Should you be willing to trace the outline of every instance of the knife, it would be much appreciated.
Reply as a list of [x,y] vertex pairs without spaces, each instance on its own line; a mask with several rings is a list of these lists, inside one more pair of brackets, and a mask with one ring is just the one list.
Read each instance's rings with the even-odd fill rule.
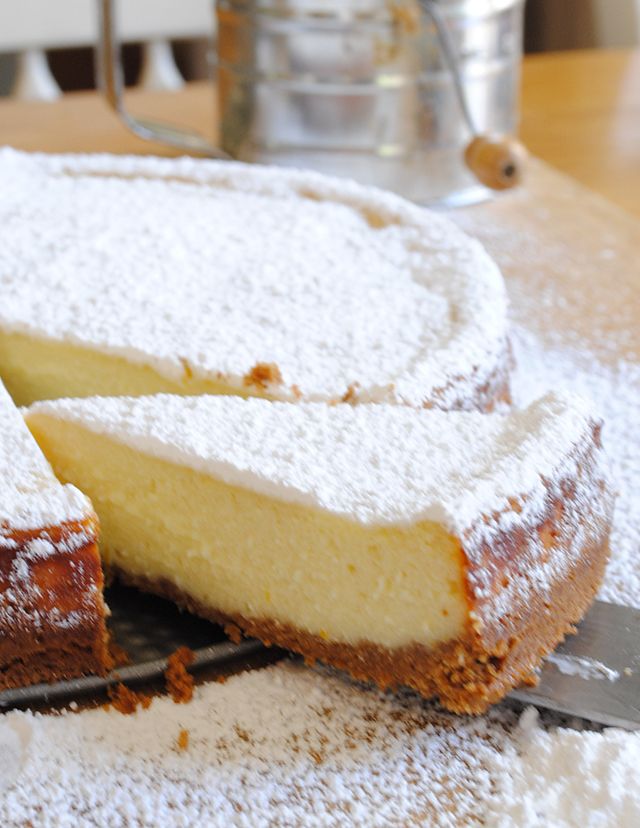
[[640,610],[596,600],[579,626],[577,634],[570,636],[544,661],[539,673],[539,683],[534,687],[523,687],[511,692],[507,698],[524,703],[589,720],[600,724],[633,730],[640,729]]

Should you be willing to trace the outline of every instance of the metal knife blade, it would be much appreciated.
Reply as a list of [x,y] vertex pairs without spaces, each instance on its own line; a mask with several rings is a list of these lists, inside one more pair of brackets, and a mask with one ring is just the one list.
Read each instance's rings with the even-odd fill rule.
[[596,600],[578,628],[577,634],[570,636],[544,662],[540,671],[540,680],[538,686],[519,688],[508,695],[510,699],[586,719],[601,724],[629,729],[640,729],[640,610]]

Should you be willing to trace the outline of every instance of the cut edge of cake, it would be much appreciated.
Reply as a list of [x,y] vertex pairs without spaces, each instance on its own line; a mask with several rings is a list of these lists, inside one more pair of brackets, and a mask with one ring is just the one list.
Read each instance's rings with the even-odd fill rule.
[[108,611],[103,599],[103,575],[98,546],[98,519],[88,499],[72,486],[59,483],[0,381],[0,460],[2,483],[0,494],[0,690],[44,682],[53,682],[90,674],[104,674],[111,665],[105,619]]

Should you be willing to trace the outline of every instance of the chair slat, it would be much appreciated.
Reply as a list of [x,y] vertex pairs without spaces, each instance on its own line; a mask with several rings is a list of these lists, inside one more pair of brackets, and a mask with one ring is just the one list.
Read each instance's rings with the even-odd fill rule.
[[41,49],[30,49],[22,52],[18,55],[17,70],[14,83],[10,93],[13,98],[26,101],[53,101],[60,97],[62,93],[50,70],[46,55]]
[[144,44],[142,69],[138,81],[138,87],[150,90],[176,90],[181,88],[185,83],[175,62],[170,43],[165,40],[154,40]]
[[632,47],[640,44],[640,0],[591,0],[592,14],[596,31],[597,45],[601,47]]

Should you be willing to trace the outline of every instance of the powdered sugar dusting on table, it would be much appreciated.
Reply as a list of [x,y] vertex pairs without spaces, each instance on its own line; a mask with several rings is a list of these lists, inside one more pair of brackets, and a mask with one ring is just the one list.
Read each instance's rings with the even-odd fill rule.
[[[13,712],[4,718],[4,727],[24,734],[21,781],[6,792],[0,808],[4,826],[18,826],[42,813],[40,825],[54,825],[65,819],[79,826],[125,825],[130,827],[163,825],[262,826],[344,825],[381,826],[396,824],[474,825],[493,794],[489,770],[506,741],[502,725],[493,728],[491,719],[457,719],[414,697],[388,696],[363,688],[325,671],[312,671],[297,665],[285,664],[199,688],[190,706],[176,705],[167,699],[154,701],[152,707],[132,718],[100,710],[60,717],[42,717]],[[455,812],[443,819],[442,806],[453,783],[459,789],[453,798]],[[189,747],[183,752],[176,743],[181,729],[189,730]]]
[[636,780],[640,763],[640,736],[610,728],[600,732],[584,732],[578,722],[575,729],[546,730],[540,727],[537,712],[530,707],[522,716],[510,747],[514,749],[513,764],[508,772],[503,768],[496,797],[491,804],[485,824],[491,828],[601,828],[635,828],[640,822],[640,791]]
[[239,387],[257,363],[276,364],[283,382],[270,384],[269,393],[281,398],[338,399],[349,392],[361,399],[387,399],[413,404],[436,399],[443,407],[460,405],[502,368],[506,344],[506,298],[499,270],[477,242],[464,236],[453,224],[389,194],[305,172],[262,169],[230,163],[95,156],[28,156],[5,149],[0,154],[0,290],[0,322],[5,329],[83,345],[151,367],[170,381],[203,380]]
[[[15,712],[4,716],[0,727],[0,755],[10,749],[15,764],[7,768],[7,788],[0,803],[1,824],[10,828],[27,824],[97,826],[209,825],[214,826],[357,826],[426,825],[445,828],[487,825],[497,828],[605,826],[632,828],[640,818],[640,798],[635,781],[640,754],[639,739],[617,732],[585,733],[563,730],[545,733],[530,710],[520,720],[509,709],[495,709],[484,717],[466,718],[444,713],[413,695],[383,695],[328,672],[286,663],[197,688],[194,700],[187,707],[163,698],[131,717],[99,709],[78,715],[46,716]],[[188,748],[179,749],[179,733],[188,730]]]

